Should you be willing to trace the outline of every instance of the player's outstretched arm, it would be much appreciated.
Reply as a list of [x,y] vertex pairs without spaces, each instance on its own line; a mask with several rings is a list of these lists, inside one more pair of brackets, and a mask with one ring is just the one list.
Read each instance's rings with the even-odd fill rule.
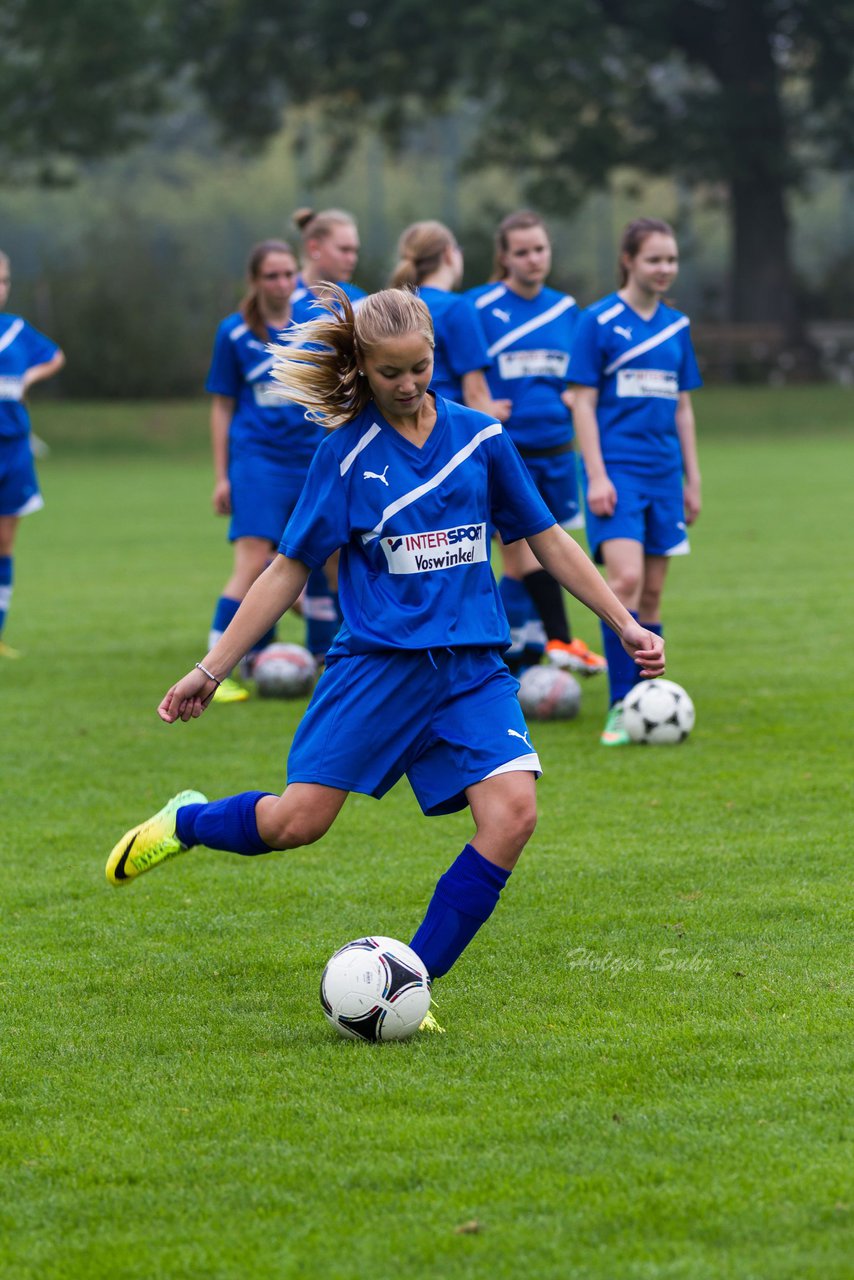
[[589,557],[559,525],[555,525],[529,538],[528,542],[543,567],[571,593],[600,617],[620,638],[624,648],[634,658],[641,670],[641,675],[649,678],[662,675],[665,668],[663,640],[639,625],[609,587]]
[[253,584],[225,632],[199,664],[168,691],[158,707],[158,714],[166,723],[197,718],[209,704],[218,684],[261,636],[265,635],[298,598],[308,578],[310,568],[301,562],[279,554]]

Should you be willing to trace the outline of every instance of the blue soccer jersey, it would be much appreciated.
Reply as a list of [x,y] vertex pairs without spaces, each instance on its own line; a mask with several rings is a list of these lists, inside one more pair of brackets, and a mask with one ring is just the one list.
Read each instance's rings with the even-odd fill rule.
[[435,333],[434,370],[431,387],[437,394],[462,404],[462,376],[471,372],[488,369],[492,362],[488,354],[486,341],[477,311],[468,297],[452,292],[428,286],[418,288],[418,294],[430,311]]
[[615,292],[583,311],[576,334],[570,369],[571,382],[598,388],[597,416],[603,459],[607,468],[610,464],[652,477],[681,471],[682,459],[675,418],[679,394],[703,385],[692,347],[688,317],[660,302],[652,318],[644,319]]
[[[317,291],[308,286],[300,273],[297,278],[295,289],[290,299],[292,316],[295,323],[301,323],[318,318],[319,310],[313,304],[318,301],[319,295]],[[338,281],[337,285],[348,297],[354,305],[367,296],[366,291],[350,282]]]
[[506,425],[515,444],[522,450],[550,448],[571,442],[573,434],[571,413],[560,397],[568,386],[568,371],[579,309],[573,298],[545,286],[534,299],[522,298],[502,282],[471,291],[486,338],[488,354],[492,362],[486,378],[493,398],[512,401],[512,414]]
[[419,449],[383,420],[372,401],[356,419],[331,433],[316,452],[300,501],[285,530],[279,551],[316,568],[340,547],[339,594],[344,621],[329,655],[466,646],[506,648],[510,633],[490,564],[490,535],[494,526],[508,543],[551,527],[555,521],[533,486],[523,462],[503,428],[487,416],[437,396],[437,421],[425,444]]
[[[274,360],[265,343],[253,333],[238,312],[223,320],[217,330],[210,370],[204,387],[208,392],[234,398],[236,406],[229,433],[230,453],[248,453],[290,467],[295,471],[306,471],[324,433],[323,429],[306,419],[304,409],[283,399],[275,389],[276,385],[270,375]],[[277,342],[280,336],[277,330],[268,327],[269,343]]]
[[24,377],[29,369],[49,361],[60,350],[56,344],[21,318],[4,312],[0,317],[0,438],[7,439],[29,435],[30,428],[29,416],[24,401]]

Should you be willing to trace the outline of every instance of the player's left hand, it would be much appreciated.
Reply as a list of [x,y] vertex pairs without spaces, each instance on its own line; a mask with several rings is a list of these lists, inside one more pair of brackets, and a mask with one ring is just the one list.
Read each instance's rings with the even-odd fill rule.
[[665,668],[664,639],[645,629],[633,620],[624,627],[621,637],[621,643],[640,668],[641,678],[652,678],[663,675]]

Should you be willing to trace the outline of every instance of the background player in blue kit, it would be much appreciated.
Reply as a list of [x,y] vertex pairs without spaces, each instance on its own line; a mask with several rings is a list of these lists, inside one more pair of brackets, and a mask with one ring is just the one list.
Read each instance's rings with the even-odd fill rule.
[[[212,395],[211,430],[215,475],[212,503],[217,515],[231,515],[229,535],[234,555],[233,570],[215,607],[209,642],[212,646],[230,623],[247,591],[268,563],[299,496],[322,430],[307,423],[302,408],[283,401],[269,379],[273,361],[267,347],[291,321],[290,300],[296,285],[298,263],[290,246],[282,240],[266,240],[252,247],[248,265],[248,290],[237,311],[224,319],[218,326],[206,388]],[[227,675],[217,690],[216,701],[243,701],[249,690]],[[273,638],[271,634],[258,640],[259,649]]]
[[426,305],[408,291],[386,290],[367,299],[355,314],[343,292],[335,293],[328,318],[296,328],[274,371],[289,399],[299,400],[333,428],[316,453],[303,494],[281,540],[280,553],[253,586],[226,632],[194,669],[167,692],[158,711],[167,724],[201,715],[225,673],[295,600],[311,569],[341,547],[340,584],[344,622],[289,753],[287,787],[281,796],[249,791],[211,804],[197,792],[184,792],[118,841],[107,862],[107,879],[116,886],[197,844],[254,855],[313,843],[329,829],[351,791],[381,796],[405,773],[428,816],[471,807],[476,833],[442,878],[411,944],[434,978],[446,973],[497,904],[498,897],[535,825],[535,779],[540,769],[516,696],[517,685],[500,657],[510,637],[489,560],[488,529],[495,525],[507,543],[526,536],[550,572],[621,633],[623,644],[647,676],[662,673],[663,641],[643,630],[618,601],[584,552],[555,524],[507,434],[494,419],[431,394],[433,331]]
[[471,299],[456,292],[463,277],[463,254],[452,232],[441,222],[428,220],[411,224],[401,235],[397,247],[398,261],[391,278],[391,287],[415,289],[428,308],[433,322],[435,346],[432,388],[437,394],[489,414],[502,422],[510,415],[510,401],[493,401],[484,372],[491,362],[479,317]]
[[[323,296],[322,284],[333,282],[356,304],[367,295],[364,290],[351,282],[359,260],[360,242],[356,220],[349,212],[338,209],[315,210],[301,207],[292,214],[292,221],[299,231],[302,241],[301,268],[292,302],[295,322],[301,322],[315,318],[314,304]],[[307,626],[307,645],[321,663],[341,622],[337,593],[338,560],[336,554],[327,565],[313,569],[302,600]]]
[[294,317],[298,322],[313,318],[316,314],[310,306],[323,295],[322,284],[336,283],[353,303],[367,296],[365,291],[351,282],[357,266],[360,248],[360,242],[356,220],[349,212],[337,209],[316,211],[310,208],[300,208],[291,215],[291,220],[300,233],[303,248],[297,285],[293,297]]
[[[639,219],[627,225],[620,247],[620,289],[591,306],[580,318],[570,374],[575,385],[575,420],[586,476],[587,533],[592,555],[606,566],[608,580],[618,597],[647,630],[661,634],[661,597],[670,558],[689,553],[686,528],[699,516],[701,500],[694,417],[689,391],[702,385],[691,342],[688,318],[662,301],[678,274],[678,251],[672,227],[660,220]],[[622,723],[622,701],[636,681],[634,665],[623,661],[624,653],[603,628],[612,703],[601,740],[604,745],[621,746],[629,741]]]
[[[487,340],[490,363],[487,374],[490,391],[501,402],[509,400],[512,408],[505,424],[554,520],[565,528],[580,527],[583,522],[579,504],[572,417],[568,386],[568,370],[578,309],[574,299],[545,285],[551,266],[551,244],[541,218],[528,210],[506,216],[496,231],[495,283],[473,291],[475,303]],[[524,541],[503,549],[504,576],[500,587],[516,641],[510,655],[520,666],[539,654],[542,633],[538,624],[531,635],[532,604],[545,629],[545,650],[551,663],[588,676],[605,670],[605,659],[592,652],[580,638],[573,639],[560,587]]]
[[33,385],[57,374],[65,364],[65,357],[57,344],[36,330],[23,319],[4,310],[11,286],[11,266],[8,256],[0,252],[0,658],[14,658],[20,655],[3,641],[3,630],[12,595],[15,540],[20,518],[42,508],[43,502],[34,467],[29,417],[25,404],[26,391]]

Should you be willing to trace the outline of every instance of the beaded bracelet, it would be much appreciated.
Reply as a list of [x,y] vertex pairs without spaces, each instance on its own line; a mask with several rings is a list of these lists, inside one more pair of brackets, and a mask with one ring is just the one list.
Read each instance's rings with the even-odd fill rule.
[[218,688],[223,682],[215,676],[200,662],[196,662],[195,667],[201,671],[206,677],[215,683]]

